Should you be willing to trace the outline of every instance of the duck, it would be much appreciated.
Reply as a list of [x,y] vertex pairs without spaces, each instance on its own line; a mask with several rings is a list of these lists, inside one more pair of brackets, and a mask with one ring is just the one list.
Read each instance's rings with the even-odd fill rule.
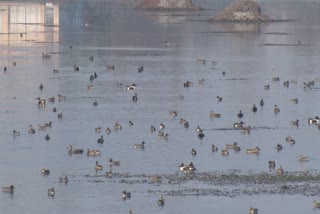
[[180,169],[180,171],[187,173],[194,172],[196,170],[192,162],[188,165],[186,165],[182,163],[181,164],[179,167]]
[[295,126],[297,126],[298,128],[299,124],[299,119],[297,119],[293,121],[290,121],[290,125]]
[[62,119],[63,117],[63,113],[59,113],[57,116],[58,119]]
[[225,144],[225,148],[228,149],[234,149],[235,146],[238,146],[238,144],[239,143],[235,142],[232,144]]
[[89,58],[89,61],[93,61],[94,59],[93,55],[92,57],[91,55]]
[[220,118],[221,116],[221,114],[219,113],[215,113],[214,111],[210,111],[210,118]]
[[152,133],[156,131],[156,129],[152,124],[150,127],[150,132]]
[[111,158],[109,158],[109,165],[112,166],[119,166],[120,165],[120,161],[116,161]]
[[28,133],[30,134],[34,134],[36,132],[32,125],[29,125]]
[[60,95],[62,94],[58,94],[58,101],[61,102],[66,100],[66,96]]
[[114,129],[117,130],[121,130],[122,128],[121,124],[117,122],[116,124],[115,122]]
[[110,171],[107,171],[105,176],[108,178],[112,178],[113,174],[112,170],[108,170]]
[[90,90],[92,90],[94,86],[92,84],[88,84],[90,85],[87,85],[87,89]]
[[39,91],[40,89],[42,91],[44,87],[42,83],[41,83],[39,87]]
[[288,135],[285,139],[286,141],[287,142],[292,145],[296,144],[295,143],[295,140],[290,136],[292,135]]
[[64,183],[67,184],[69,180],[67,176],[61,176],[63,177],[59,177],[59,181],[60,183]]
[[257,154],[257,156],[260,152],[260,148],[259,147],[255,147],[257,148],[247,149],[247,154]]
[[170,110],[169,112],[172,117],[176,117],[178,114],[178,112],[174,110]]
[[95,128],[95,132],[100,134],[101,132],[101,127],[100,126]]
[[163,196],[162,196],[158,199],[157,204],[160,206],[164,206],[165,201],[164,200]]
[[268,85],[264,85],[264,89],[266,90],[269,90],[270,88],[270,84],[266,84]]
[[124,190],[122,193],[122,199],[124,200],[132,198],[131,197],[131,193]]
[[298,98],[293,98],[295,99],[291,99],[290,102],[293,104],[298,104]]
[[280,78],[278,77],[272,77],[272,81],[280,81]]
[[276,103],[274,106],[274,113],[279,113],[280,111],[279,107],[278,107]]
[[109,128],[108,129],[107,127],[106,132],[108,135],[111,133],[111,129]]
[[48,169],[43,169],[45,168],[41,169],[41,174],[44,175],[49,175],[50,174],[50,170]]
[[101,152],[100,150],[93,150],[87,149],[87,156],[98,156],[102,153]]
[[126,90],[128,91],[131,90],[135,90],[136,88],[136,84],[134,84],[126,86]]
[[155,176],[154,174],[151,178],[152,183],[160,183],[161,181],[161,175],[160,177],[157,173]]
[[101,137],[97,139],[97,141],[99,144],[103,144],[104,143],[104,139],[102,134]]
[[260,101],[260,106],[263,107],[264,105],[264,100],[262,98]]
[[241,131],[242,133],[246,134],[250,134],[252,129],[252,127],[250,126],[242,126]]
[[317,116],[313,118],[308,118],[308,123],[311,124],[319,124],[320,122],[320,118]]
[[221,150],[221,154],[224,156],[228,156],[229,154],[229,150],[227,149],[223,150]]
[[98,171],[103,169],[103,166],[98,164],[98,161],[96,161],[96,163],[95,170]]
[[198,134],[203,132],[203,128],[202,130],[199,125],[198,125],[196,129],[196,131]]
[[52,111],[52,112],[56,113],[54,112],[57,112],[57,108],[55,106]]
[[236,145],[233,147],[234,151],[238,152],[242,149],[237,145]]
[[15,130],[13,130],[13,133],[12,131],[14,138],[16,136],[20,136],[20,132]]
[[52,188],[49,188],[48,191],[48,196],[53,197],[55,196],[55,190],[52,186]]
[[49,141],[50,140],[50,136],[48,134],[45,136],[45,140]]
[[212,144],[211,149],[212,152],[214,152],[218,151],[218,147],[216,147],[216,146]]
[[134,148],[138,149],[142,149],[143,151],[145,143],[146,142],[142,141],[141,144],[134,144]]
[[284,83],[283,81],[283,86],[287,88],[290,86],[290,82],[289,81],[285,81]]
[[191,151],[192,156],[196,156],[197,153],[195,149],[193,147]]
[[136,92],[132,98],[132,101],[136,103],[138,101],[138,97]]
[[258,214],[258,209],[256,208],[250,207],[249,212],[249,214]]
[[254,113],[256,113],[258,109],[257,108],[255,104],[253,104],[252,111]]
[[270,160],[268,163],[270,169],[274,169],[275,167],[275,161],[274,160]]
[[41,131],[46,131],[47,130],[47,126],[45,125],[38,124],[38,130]]
[[54,103],[55,101],[55,97],[49,97],[48,100],[49,103]]
[[283,148],[284,147],[280,144],[278,144],[277,143],[276,148],[278,152],[282,150]]
[[68,150],[69,148],[69,152],[70,156],[72,154],[83,154],[83,149],[73,149],[72,145],[69,145]]
[[233,124],[233,127],[237,129],[241,129],[245,123],[242,121],[238,122],[237,122]]
[[299,159],[301,162],[305,162],[309,161],[309,157],[301,155],[300,154]]
[[198,133],[198,137],[202,140],[205,136],[203,132],[199,132],[201,133]]
[[79,71],[80,70],[78,66],[74,65],[74,71]]
[[316,208],[320,208],[320,202],[317,202],[315,199],[313,202],[313,207]]
[[237,115],[240,120],[243,116],[244,116],[241,110],[240,110],[238,114]]
[[277,172],[280,176],[281,175],[285,172],[284,171],[281,165],[280,166],[277,170]]
[[133,126],[134,124],[130,119],[129,124],[129,126]]
[[222,102],[223,98],[219,96],[216,97],[217,102]]
[[160,130],[164,130],[165,129],[165,125],[162,123],[160,123],[159,128]]
[[8,186],[3,186],[2,188],[2,192],[10,193],[13,194],[15,189],[16,188],[12,185]]
[[98,104],[97,100],[95,100],[92,105],[95,106],[99,105]]

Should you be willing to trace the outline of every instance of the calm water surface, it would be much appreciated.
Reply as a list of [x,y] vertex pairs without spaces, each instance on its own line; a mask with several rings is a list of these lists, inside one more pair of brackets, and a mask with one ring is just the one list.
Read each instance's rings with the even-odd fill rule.
[[[320,200],[320,193],[312,193],[310,185],[306,184],[306,189],[289,194],[268,192],[268,186],[255,186],[257,193],[248,193],[246,184],[232,185],[209,185],[196,179],[189,178],[179,172],[179,164],[193,162],[199,175],[236,172],[242,174],[277,173],[268,169],[268,160],[274,160],[289,173],[310,172],[313,176],[318,174],[320,159],[319,129],[315,126],[308,124],[308,118],[319,115],[319,93],[320,83],[316,81],[312,89],[304,89],[302,84],[319,78],[320,28],[320,2],[290,1],[259,1],[265,13],[276,19],[292,19],[296,21],[253,25],[209,24],[204,20],[228,5],[232,1],[204,0],[195,1],[201,6],[209,9],[198,12],[174,13],[137,11],[132,9],[137,1],[53,1],[53,6],[37,1],[0,1],[0,124],[0,182],[1,186],[13,184],[16,188],[15,194],[0,193],[2,213],[128,213],[130,209],[135,213],[248,213],[249,207],[258,207],[260,213],[313,213],[312,200]],[[95,158],[84,155],[68,155],[67,145],[85,149],[101,149],[102,155]],[[241,109],[244,114],[243,121],[254,128],[249,136],[231,128],[234,122],[238,122],[237,114]],[[68,98],[64,102],[47,103],[46,108],[37,108],[36,97],[47,99],[58,94],[64,95]],[[228,157],[222,156],[220,151],[228,143],[238,142],[242,150],[237,153],[231,151]],[[121,161],[121,165],[111,168],[116,177],[104,178],[105,171],[109,171],[108,158]],[[194,194],[198,190],[206,188],[230,193],[240,189],[240,194]],[[168,140],[159,139],[157,133],[160,122],[166,125],[164,132],[169,134]],[[153,185],[149,178],[156,173],[164,178],[162,184]],[[269,187],[277,190],[285,185],[300,186],[305,182],[289,183],[283,182]],[[53,121],[53,126],[45,131],[37,131],[38,124]],[[258,146],[261,150],[260,155],[247,155],[245,150]],[[130,200],[123,201],[120,194],[124,189],[133,193]],[[198,125],[204,129],[205,137],[201,141],[194,130]],[[47,197],[47,190],[50,186],[56,188],[56,196],[52,198]],[[284,141],[289,134],[297,141],[293,147]],[[71,181],[67,184],[60,184],[58,178],[66,174]],[[181,117],[189,121],[190,126],[187,130],[178,122]],[[97,174],[94,168],[96,159],[105,168]],[[145,150],[134,149],[132,145],[146,141]],[[299,154],[309,156],[311,161],[304,163],[299,162]],[[162,194],[165,198],[165,207],[159,207],[156,202]],[[221,118],[210,119],[209,114],[211,110],[221,114]],[[137,84],[136,91],[126,91],[125,85]],[[116,131],[112,128],[117,121],[123,125],[122,131]],[[50,175],[44,177],[39,173],[42,168],[50,169]],[[37,129],[34,135],[27,134],[30,123]],[[51,54],[51,60],[41,60],[42,52]],[[274,103],[279,105],[281,112],[276,116],[273,111]],[[102,146],[96,142],[102,133],[106,142]],[[96,71],[99,77],[90,83],[89,77]],[[193,87],[183,88],[183,82],[193,81]],[[290,121],[300,119],[300,127],[290,125]],[[212,154],[211,144],[219,146],[219,152]],[[197,64],[196,59],[207,59],[205,66]],[[170,117],[169,110],[179,111],[176,118]],[[285,148],[278,153],[274,148],[279,143]],[[254,115],[250,109],[254,103],[259,107]],[[115,65],[116,70],[106,70],[106,64]],[[192,157],[190,151],[194,147],[197,151],[197,157]],[[95,133],[94,128],[100,126],[103,130],[101,134]],[[13,129],[20,131],[20,136],[12,137]],[[290,104],[292,98],[299,98],[299,104]],[[131,102],[135,92],[138,96],[138,103]],[[287,88],[281,83],[296,80]],[[156,126],[157,131],[150,134],[150,125]],[[138,73],[138,68],[141,64],[145,67],[143,73]],[[223,96],[223,101],[218,103],[215,96]],[[310,184],[319,189],[319,180]],[[280,77],[280,82],[273,82],[271,77]],[[104,131],[109,126],[112,131],[109,136]],[[265,103],[263,109],[258,105],[262,98]],[[74,72],[73,65],[79,66],[80,70]],[[63,112],[63,119],[58,119],[57,114]],[[41,82],[44,86],[43,92],[38,89]],[[183,192],[174,196],[169,191]],[[44,139],[47,133],[51,138],[48,142]],[[270,84],[270,90],[263,89],[266,84]],[[86,89],[89,84],[94,85],[92,90]],[[98,106],[92,106],[94,100],[98,100]],[[53,107],[57,107],[58,113],[52,112]],[[166,48],[165,40],[172,44]],[[6,73],[2,71],[5,65],[8,69]],[[53,69],[58,69],[59,73],[53,74]],[[170,179],[183,181],[174,183]],[[94,57],[93,62],[89,61],[90,56]],[[135,124],[129,127],[130,120]]]

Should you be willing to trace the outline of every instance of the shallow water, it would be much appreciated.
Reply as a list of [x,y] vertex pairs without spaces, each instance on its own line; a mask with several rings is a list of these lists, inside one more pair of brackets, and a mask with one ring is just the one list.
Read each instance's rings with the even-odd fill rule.
[[[318,101],[320,84],[317,80],[311,89],[304,89],[302,84],[319,78],[319,2],[288,2],[260,1],[264,12],[277,19],[292,19],[296,21],[253,25],[207,24],[206,18],[225,7],[229,2],[203,0],[196,3],[210,9],[198,12],[182,13],[147,12],[132,10],[136,1],[98,1],[53,1],[54,7],[46,7],[38,1],[13,1],[0,3],[0,118],[1,122],[0,161],[0,180],[2,186],[12,184],[17,188],[14,194],[1,193],[0,204],[5,213],[128,213],[131,208],[134,213],[193,213],[197,212],[246,213],[251,206],[259,208],[259,213],[313,213],[312,200],[319,200],[319,159],[318,127],[308,124],[308,118],[317,116],[320,105]],[[98,157],[88,157],[84,154],[68,156],[68,145],[80,148],[100,149],[103,154]],[[242,120],[253,128],[249,136],[232,128],[240,108],[244,114]],[[48,98],[59,94],[67,96],[65,101],[46,104],[46,108],[37,108],[36,97]],[[179,164],[192,162],[197,170],[193,177],[179,172]],[[230,151],[229,156],[221,156],[221,149],[232,142],[239,142],[241,152]],[[277,169],[281,164],[286,173],[281,177],[268,168],[268,160],[275,160]],[[109,171],[108,158],[121,161],[121,165],[112,167],[113,178],[104,178],[105,172]],[[169,134],[168,140],[161,139],[157,136],[160,122],[166,125],[164,132]],[[53,121],[53,126],[45,131],[37,130],[38,125]],[[120,194],[125,189],[133,194],[130,200],[123,201]],[[246,149],[257,147],[261,148],[260,155],[247,154]],[[204,131],[205,137],[201,141],[197,136],[195,129],[199,125]],[[56,197],[48,198],[46,192],[49,187],[56,188]],[[67,184],[59,183],[58,177],[66,174],[71,181]],[[186,130],[178,120],[182,117],[189,121],[190,127]],[[132,145],[146,141],[145,150],[134,149]],[[165,198],[165,207],[157,207],[157,200],[163,194]],[[290,145],[284,140],[290,134],[296,141],[296,145]],[[97,159],[104,169],[96,174],[94,167]],[[161,183],[151,183],[151,175],[160,175]],[[209,118],[210,110],[221,113],[221,118]],[[47,167],[51,172],[49,176],[42,176],[39,171]],[[27,134],[30,123],[37,129],[34,135]],[[126,91],[126,85],[137,84],[136,91]],[[123,129],[117,132],[113,127],[116,122],[122,123]],[[310,157],[308,162],[299,162],[299,154]],[[51,59],[41,60],[42,52],[51,54]],[[280,113],[275,115],[273,111],[274,103],[280,107]],[[211,144],[220,147],[217,153],[211,153]],[[106,140],[103,145],[96,143],[101,134]],[[170,117],[169,110],[179,111],[176,118]],[[299,127],[290,125],[290,121],[300,119]],[[92,83],[88,78],[95,72],[99,75]],[[283,86],[283,81],[294,80],[288,88]],[[206,65],[197,64],[196,59],[206,59]],[[251,110],[253,103],[259,107],[255,115]],[[277,153],[275,147],[279,143],[285,148]],[[193,86],[188,88],[182,86],[187,81],[193,82]],[[106,64],[115,65],[115,70],[106,70]],[[12,129],[20,131],[20,136],[13,137]],[[138,96],[138,103],[131,102],[135,92]],[[94,131],[99,125],[103,130],[100,135]],[[190,152],[193,147],[198,151],[194,158]],[[150,134],[150,125],[154,125],[157,131]],[[290,100],[297,97],[300,103],[292,104]],[[262,98],[266,104],[262,108],[258,105]],[[107,126],[112,130],[110,136],[105,133]],[[142,64],[145,70],[138,74],[138,68]],[[272,81],[272,77],[281,77],[279,82]],[[222,102],[217,102],[216,96],[224,97]],[[57,114],[63,112],[63,119],[58,119]],[[44,86],[43,92],[38,89],[41,82]],[[73,65],[79,66],[80,71],[74,71]],[[47,133],[51,138],[48,142],[44,139]],[[266,84],[270,84],[270,90],[263,89]],[[93,84],[93,89],[88,91],[88,84]],[[4,66],[8,67],[7,73],[2,72]],[[53,69],[58,69],[59,73],[53,75]],[[90,56],[94,56],[93,62],[88,61]],[[98,106],[91,105],[97,99]],[[53,107],[57,108],[57,113],[52,112]],[[129,127],[130,120],[135,124]]]

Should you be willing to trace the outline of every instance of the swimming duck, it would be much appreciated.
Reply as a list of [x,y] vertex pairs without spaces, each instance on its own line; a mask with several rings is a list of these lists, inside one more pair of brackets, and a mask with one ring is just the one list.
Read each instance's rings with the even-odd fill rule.
[[181,165],[179,166],[180,170],[181,171],[187,173],[194,172],[196,170],[192,162],[188,165],[184,165],[182,162]]
[[28,133],[30,134],[34,134],[35,132],[35,130],[32,125],[29,125],[29,128]]
[[275,162],[273,159],[271,162],[271,159],[268,163],[270,169],[274,169],[275,167]]
[[74,66],[74,71],[79,71],[79,67],[75,65]]
[[197,153],[195,149],[193,147],[191,151],[192,156],[196,156]]
[[265,100],[261,99],[260,104],[261,107],[265,106],[264,105],[264,101]]
[[176,117],[178,114],[178,112],[174,110],[170,110],[169,112],[172,117]]
[[291,99],[290,102],[293,104],[298,104],[298,98],[293,98],[295,99]]
[[269,90],[270,88],[270,84],[266,84],[268,85],[264,85],[264,89],[266,90]]
[[216,99],[218,102],[222,102],[223,98],[219,96],[217,96]]
[[89,84],[91,85],[87,85],[87,89],[90,90],[94,89],[93,88],[93,85]]
[[50,170],[48,169],[43,169],[45,168],[41,169],[41,174],[44,175],[49,175],[50,174]]
[[238,144],[239,143],[235,142],[232,144],[225,144],[225,148],[228,149],[234,149],[235,146],[238,146]]
[[97,139],[97,141],[99,144],[103,144],[104,143],[104,139],[102,134],[101,137]]
[[132,101],[136,103],[138,101],[138,97],[136,92],[132,98]]
[[107,171],[105,176],[108,178],[112,178],[113,174],[112,170],[108,170],[110,171]]
[[151,181],[154,183],[160,183],[161,181],[161,177],[160,176],[156,174],[155,176],[154,174],[151,178]]
[[150,132],[152,133],[156,131],[156,129],[152,124],[150,127]]
[[215,113],[214,111],[210,111],[210,118],[220,118],[221,116],[221,114],[219,113]]
[[55,190],[52,186],[52,188],[49,188],[48,191],[48,196],[53,197],[55,196]]
[[277,170],[277,172],[280,176],[281,175],[285,172],[284,171],[281,165],[280,166]]
[[253,113],[256,113],[257,112],[257,108],[255,104],[254,103],[252,109]]
[[141,144],[134,144],[134,148],[139,149],[145,150],[144,149],[144,147],[145,143],[146,142],[142,141]]
[[136,88],[136,84],[134,84],[126,86],[126,90],[129,90],[127,91],[131,90],[135,90]]
[[83,149],[73,149],[72,145],[69,145],[68,150],[69,148],[69,152],[70,156],[72,154],[83,154]]
[[109,128],[108,129],[107,127],[106,132],[108,135],[111,133],[111,129]]
[[313,202],[313,207],[316,208],[320,208],[320,202],[317,202],[315,199]]
[[63,113],[59,113],[57,116],[57,118],[62,119],[63,117]]
[[131,193],[124,190],[122,193],[122,199],[124,200],[132,198],[131,197]]
[[39,87],[39,91],[40,89],[42,92],[43,88],[44,88],[42,82]]
[[13,194],[15,189],[16,188],[12,185],[8,186],[3,186],[2,188],[2,192],[10,193]]
[[14,136],[19,136],[20,134],[21,133],[15,130],[13,130],[13,136],[16,137]]
[[87,156],[98,156],[102,153],[101,152],[100,150],[93,150],[87,149]]
[[198,125],[196,129],[196,131],[198,134],[203,132],[203,128],[202,130],[199,125]]
[[260,148],[259,147],[255,147],[257,148],[247,149],[247,153],[250,154],[257,154],[257,156],[260,152]]
[[238,122],[237,122],[233,124],[233,127],[237,129],[241,129],[245,123],[242,121]]
[[240,119],[244,116],[241,110],[240,110],[238,114],[237,115],[239,119],[240,117]]
[[7,67],[5,65],[4,70],[4,72],[7,72]]
[[50,140],[50,136],[48,134],[45,136],[45,140],[49,141]]
[[133,126],[135,124],[131,121],[129,121],[129,126]]
[[115,70],[115,65],[106,64],[108,65],[106,65],[107,69],[108,70]]
[[246,134],[250,134],[251,132],[252,127],[250,126],[242,126],[241,131],[242,133]]
[[285,81],[284,83],[283,81],[283,86],[287,88],[290,86],[290,82],[289,81]]
[[66,100],[66,96],[60,95],[62,94],[58,94],[58,101],[61,102]]
[[300,155],[299,158],[299,159],[301,162],[305,162],[309,161],[309,157]]
[[89,61],[93,61],[94,59],[93,55],[92,57],[91,55],[89,58]]
[[197,63],[200,64],[205,65],[206,60],[204,59],[197,59]]
[[218,151],[218,147],[216,147],[216,146],[212,144],[211,149],[212,152],[214,152]]
[[119,166],[120,165],[120,161],[116,161],[111,158],[109,160],[109,165],[112,166]]
[[92,105],[95,106],[99,105],[98,104],[97,100],[95,100]]
[[284,147],[280,144],[278,144],[277,143],[276,148],[278,152],[282,150],[283,148]]
[[272,77],[272,81],[280,81],[280,78],[278,77]]
[[[47,126],[39,124],[38,125],[38,130],[41,131],[46,131],[47,130]],[[29,130],[30,132],[30,129]]]
[[95,130],[95,132],[100,134],[101,132],[101,127],[96,127]]
[[160,206],[164,206],[165,201],[164,200],[163,196],[161,196],[159,200],[158,198],[157,204]]
[[290,136],[292,135],[288,135],[285,139],[286,141],[287,142],[292,145],[296,144],[295,143],[295,140]]
[[59,181],[60,183],[64,183],[67,184],[68,182],[69,181],[67,176],[61,176],[63,177],[59,177]]
[[188,81],[184,83],[183,86],[188,88],[189,87],[193,86],[193,83],[189,81]]
[[320,118],[317,116],[313,118],[308,118],[308,123],[311,124],[319,124],[320,122]]
[[48,102],[53,103],[55,102],[55,97],[49,97],[48,100]]
[[255,208],[250,207],[249,212],[249,214],[258,214],[258,210],[259,209]]
[[299,124],[299,119],[294,120],[296,121],[290,121],[290,125],[295,126],[297,126],[298,128]]
[[165,125],[162,123],[161,122],[159,126],[160,130],[161,130],[165,129]]
[[280,111],[279,107],[275,104],[274,107],[274,111],[275,113],[279,113]]
[[98,161],[96,161],[95,171],[96,169],[96,171],[104,169],[103,168],[103,166],[98,164]]
[[228,156],[229,154],[229,150],[227,149],[223,150],[221,150],[221,154],[224,156]]
[[198,137],[202,140],[205,136],[203,132],[199,132],[201,133],[198,133]]
[[117,130],[121,130],[122,128],[121,124],[117,122],[116,124],[115,122],[114,129]]

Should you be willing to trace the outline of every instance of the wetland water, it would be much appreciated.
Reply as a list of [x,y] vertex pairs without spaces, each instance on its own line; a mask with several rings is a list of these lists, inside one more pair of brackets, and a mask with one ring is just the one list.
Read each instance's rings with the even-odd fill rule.
[[[207,9],[199,12],[181,13],[149,12],[133,10],[136,1],[54,1],[46,6],[42,1],[0,1],[0,135],[0,186],[15,185],[15,194],[2,193],[0,202],[2,213],[129,213],[130,209],[135,213],[248,213],[250,207],[257,207],[260,213],[314,213],[312,200],[320,201],[320,181],[319,174],[320,156],[319,131],[317,125],[308,125],[308,118],[319,115],[320,19],[320,1],[260,1],[264,13],[276,19],[295,19],[290,22],[281,22],[258,25],[212,24],[205,22],[206,18],[227,6],[231,1],[218,1],[200,0],[194,2]],[[68,155],[69,144],[76,148],[101,150],[101,156],[89,157],[85,154]],[[241,120],[252,127],[250,135],[233,128],[233,124],[240,121],[237,115],[240,109],[245,114]],[[179,171],[179,164],[194,162],[196,169],[195,175],[187,175]],[[225,145],[237,142],[242,149],[238,152],[231,150],[227,157],[220,154]],[[158,138],[159,123],[165,123],[164,133],[168,133],[168,139]],[[46,108],[38,108],[36,101],[37,96],[47,100]],[[259,155],[247,154],[246,149],[257,147],[261,149]],[[45,130],[38,130],[38,125],[52,121],[52,127]],[[120,193],[124,190],[131,192],[131,199],[122,200]],[[202,127],[205,136],[202,140],[197,137],[196,126]],[[109,167],[109,158],[121,161],[120,166]],[[54,198],[48,197],[47,189],[55,187],[56,193]],[[60,176],[69,176],[69,184],[59,183]],[[294,146],[287,143],[285,139],[290,134],[295,140]],[[209,118],[211,110],[221,114],[221,118]],[[133,145],[146,141],[143,150],[135,149]],[[95,172],[95,160],[105,168],[101,171]],[[44,177],[40,172],[42,168],[50,169],[50,175]],[[163,207],[156,205],[161,195],[166,199]],[[180,122],[180,118],[186,119],[190,126],[185,129]],[[281,165],[286,172],[279,176],[275,170]],[[308,162],[299,162],[299,155],[309,156]],[[28,131],[30,123],[37,130],[32,136]],[[136,83],[135,91],[127,91],[126,86]],[[275,169],[269,169],[268,163],[272,159],[276,164]],[[304,88],[304,82],[314,81],[314,86]],[[51,55],[51,59],[41,59],[42,52]],[[58,93],[67,97],[64,101],[58,102]],[[122,125],[122,130],[113,130],[116,122]],[[206,59],[206,65],[197,64],[197,59]],[[280,113],[274,114],[274,104],[279,105]],[[212,154],[211,148],[212,143],[220,149]],[[185,88],[183,84],[189,80],[194,86]],[[96,140],[104,135],[104,144],[98,144]],[[114,176],[106,178],[105,173],[111,169]],[[107,70],[106,64],[115,65],[115,70]],[[178,116],[172,117],[169,110],[177,110]],[[20,136],[13,137],[12,130],[20,131]],[[191,156],[191,148],[197,149],[197,156]],[[259,110],[254,114],[251,109],[255,103]],[[278,143],[284,146],[280,152],[275,149]],[[156,132],[150,133],[150,125],[156,126]],[[99,134],[95,132],[95,128],[100,126],[103,131]],[[98,76],[92,81],[88,80],[95,72]],[[48,102],[48,98],[55,96],[55,103]],[[293,98],[298,98],[298,104],[290,103]],[[299,126],[290,125],[299,118]],[[259,103],[262,98],[266,104],[261,108]],[[131,102],[137,92],[138,102]],[[221,102],[217,102],[216,96],[224,97]],[[290,82],[289,87],[282,85],[286,80]],[[272,81],[272,77],[279,77],[281,81]],[[109,136],[105,131],[108,127],[112,130]],[[63,113],[63,119],[57,118],[58,113]],[[139,66],[144,66],[144,71],[138,72]],[[79,71],[74,71],[74,65],[79,66]],[[42,91],[38,87],[42,83],[44,87]],[[91,105],[96,99],[98,106]],[[49,133],[50,141],[44,140]],[[271,85],[267,91],[264,85]],[[58,112],[51,112],[55,106]],[[54,68],[60,72],[53,74]],[[94,86],[89,91],[88,85]],[[157,175],[159,180],[152,179]]]

